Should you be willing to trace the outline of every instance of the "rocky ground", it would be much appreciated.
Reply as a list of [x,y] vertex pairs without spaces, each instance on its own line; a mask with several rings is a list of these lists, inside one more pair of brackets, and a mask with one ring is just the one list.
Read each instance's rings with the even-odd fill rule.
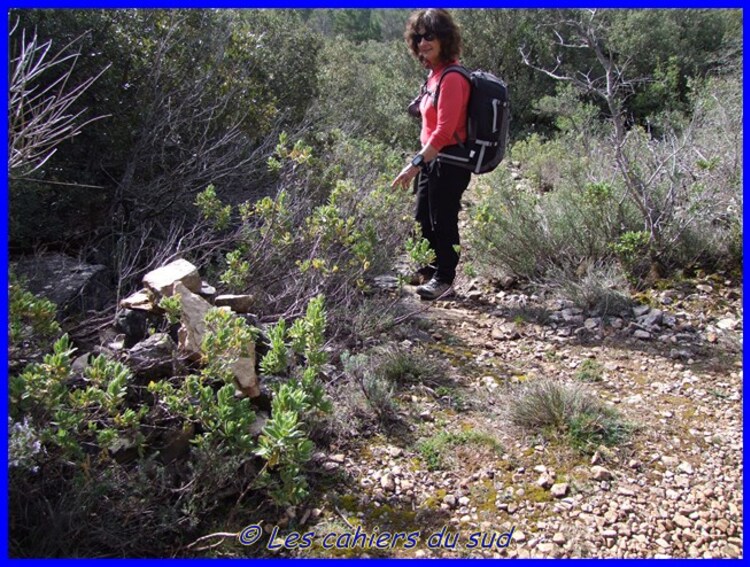
[[[565,302],[542,298],[517,289],[500,292],[470,281],[459,282],[457,297],[432,304],[416,316],[424,318],[424,332],[402,340],[401,348],[422,350],[450,366],[441,382],[403,385],[397,392],[400,421],[385,432],[315,454],[315,466],[332,482],[311,508],[291,510],[277,522],[283,534],[293,530],[313,533],[308,548],[273,553],[309,556],[635,558],[741,558],[743,528],[742,391],[742,309],[739,283],[716,276],[674,283],[640,297],[641,305],[621,318],[588,318]],[[549,439],[514,428],[506,413],[518,384],[543,378],[582,383],[635,427],[627,442],[583,454],[559,440]],[[363,550],[362,539],[383,534],[383,550]],[[323,540],[329,532],[352,536],[326,549]],[[412,298],[413,288],[406,288],[404,300],[417,311],[426,306]],[[429,537],[442,529],[447,541]],[[406,534],[394,542],[393,533]]]
[[[262,517],[259,530],[272,535],[242,548],[233,532],[211,533],[206,547],[188,546],[189,553],[236,556],[372,557],[739,558],[743,547],[742,308],[741,281],[735,276],[720,274],[657,282],[653,289],[636,295],[634,305],[611,317],[592,317],[565,301],[503,281],[503,288],[460,276],[455,297],[434,302],[419,302],[412,287],[397,288],[394,277],[381,280],[403,304],[409,323],[393,328],[399,350],[439,364],[444,371],[396,384],[393,396],[397,414],[386,420],[346,418],[347,390],[355,390],[352,377],[328,376],[327,386],[334,391],[336,434],[317,433],[316,441],[329,449],[316,453],[307,471],[313,492],[307,506],[280,511],[246,510],[248,517]],[[583,387],[622,416],[632,432],[615,446],[579,451],[559,436],[531,432],[513,425],[508,414],[524,385],[547,380]],[[173,374],[175,345],[167,333],[158,333],[139,343],[152,323],[152,306],[143,313],[135,309],[116,320],[118,328],[107,348],[127,351],[130,364],[146,378]],[[219,296],[187,265],[194,288],[211,301],[182,290],[183,350],[198,352],[200,322],[211,305],[226,305],[239,314],[248,312],[247,296]],[[99,272],[52,256],[47,262],[52,268],[92,277]],[[258,384],[242,377],[254,375],[251,360],[236,368],[237,385],[252,395]],[[118,338],[138,335],[131,348]],[[72,287],[69,277],[59,277],[66,290]],[[140,302],[138,293],[124,302]],[[178,443],[186,449],[187,436]]]

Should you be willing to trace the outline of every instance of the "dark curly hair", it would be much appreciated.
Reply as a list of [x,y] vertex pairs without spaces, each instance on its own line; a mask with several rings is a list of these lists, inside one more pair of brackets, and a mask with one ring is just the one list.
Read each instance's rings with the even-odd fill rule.
[[423,29],[427,33],[431,33],[437,36],[441,47],[440,59],[446,63],[458,58],[461,52],[462,42],[459,28],[449,13],[443,9],[432,9],[419,10],[412,13],[409,18],[404,35],[405,40],[414,57],[419,59],[418,45],[414,41],[419,29]]

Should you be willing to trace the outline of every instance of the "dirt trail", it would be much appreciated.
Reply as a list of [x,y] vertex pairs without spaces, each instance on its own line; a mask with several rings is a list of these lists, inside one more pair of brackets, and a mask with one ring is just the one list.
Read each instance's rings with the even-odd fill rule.
[[[400,348],[420,350],[449,364],[444,378],[401,385],[397,392],[400,420],[388,430],[315,457],[320,473],[331,478],[327,493],[311,510],[297,511],[296,528],[314,531],[313,546],[292,555],[358,557],[740,557],[742,552],[742,333],[741,290],[732,282],[716,278],[686,282],[650,295],[651,307],[640,307],[630,318],[591,319],[567,305],[516,290],[504,292],[477,288],[476,282],[459,284],[456,298],[437,302],[419,316],[425,319],[423,335],[403,339]],[[506,414],[519,384],[545,378],[584,385],[636,427],[630,439],[612,448],[602,447],[592,455],[575,451],[561,439],[548,439],[513,427]],[[407,296],[408,305],[418,309],[425,305]]]

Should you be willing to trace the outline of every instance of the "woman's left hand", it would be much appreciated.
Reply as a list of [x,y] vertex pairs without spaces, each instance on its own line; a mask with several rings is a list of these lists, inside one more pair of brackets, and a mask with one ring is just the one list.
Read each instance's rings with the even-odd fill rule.
[[408,164],[399,174],[392,183],[391,187],[397,187],[399,186],[406,190],[409,187],[411,182],[416,176],[419,172],[419,168],[412,165]]

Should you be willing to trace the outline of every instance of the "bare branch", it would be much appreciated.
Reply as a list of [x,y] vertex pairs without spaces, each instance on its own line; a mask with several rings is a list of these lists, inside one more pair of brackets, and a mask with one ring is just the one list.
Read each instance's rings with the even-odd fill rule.
[[[85,35],[79,36],[51,56],[52,40],[40,44],[36,33],[27,42],[26,31],[22,29],[18,56],[10,60],[9,111],[9,171],[13,173],[15,178],[23,178],[38,170],[54,155],[59,144],[78,135],[86,126],[107,116],[98,116],[85,121],[80,121],[87,108],[72,113],[71,108],[83,94],[111,65],[106,66],[97,74],[86,79],[75,87],[69,88],[81,50],[80,44]],[[68,65],[60,76],[45,84],[42,77],[60,65]],[[18,20],[11,30],[11,36],[18,26]]]

